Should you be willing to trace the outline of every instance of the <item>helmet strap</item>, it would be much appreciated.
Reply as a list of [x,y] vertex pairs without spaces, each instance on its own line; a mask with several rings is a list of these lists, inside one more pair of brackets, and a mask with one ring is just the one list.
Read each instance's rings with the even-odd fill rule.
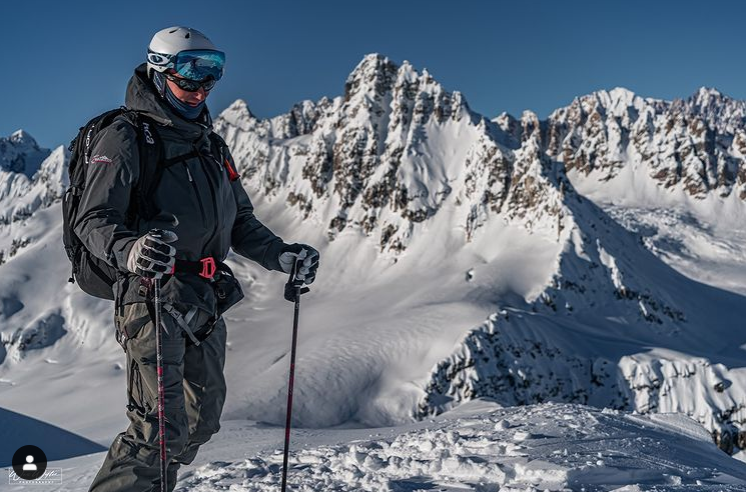
[[151,74],[151,78],[156,88],[158,93],[161,97],[165,97],[166,81],[165,76],[156,70],[152,70]]

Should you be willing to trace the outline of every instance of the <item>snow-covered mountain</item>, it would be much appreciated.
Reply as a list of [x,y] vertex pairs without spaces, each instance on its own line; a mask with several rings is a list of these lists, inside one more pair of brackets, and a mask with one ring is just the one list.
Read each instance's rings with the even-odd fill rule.
[[[0,137],[0,225],[5,226],[29,216],[40,207],[49,205],[60,196],[66,185],[63,169],[64,151],[61,147],[52,153],[47,149],[40,148],[34,139],[26,131],[18,130],[9,137]],[[0,251],[3,249],[0,238]],[[0,252],[0,263],[3,257]]]
[[[437,282],[459,291],[455,284],[469,282],[468,295],[494,302],[496,314],[465,336],[451,355],[437,364],[428,381],[416,414],[423,416],[477,396],[495,397],[509,405],[553,400],[572,401],[642,411],[679,411],[698,416],[728,450],[736,439],[746,439],[740,431],[744,401],[743,356],[732,336],[745,302],[741,297],[690,281],[650,253],[639,236],[628,232],[575,189],[575,182],[609,184],[618,173],[626,172],[667,194],[675,187],[697,199],[712,193],[723,202],[741,184],[736,180],[739,157],[732,144],[742,121],[743,105],[704,89],[684,103],[644,100],[620,89],[586,96],[542,121],[527,111],[519,121],[505,114],[491,122],[471,111],[460,93],[448,93],[425,71],[420,75],[406,62],[400,67],[382,56],[367,56],[348,78],[344,97],[299,104],[287,115],[264,121],[255,119],[241,100],[223,113],[216,126],[231,145],[257,193],[297,210],[296,215],[317,225],[333,243],[339,234],[350,229],[395,262],[409,255],[414,268],[442,268],[443,259],[457,263],[457,258],[472,254],[472,263],[452,278],[442,275]],[[506,252],[505,242],[542,244],[539,257],[527,247],[519,261],[525,265],[524,271],[512,264],[507,274],[493,267]],[[531,238],[503,237],[511,226],[525,230]],[[665,179],[662,170],[684,155],[677,172]],[[693,132],[697,125],[679,123],[687,118],[701,122],[710,132]],[[697,144],[705,134],[729,145]],[[720,178],[698,172],[713,168]]]
[[[245,101],[238,100],[216,119],[215,128],[229,142],[260,219],[289,242],[308,242],[322,251],[321,269],[310,294],[304,297],[296,390],[296,419],[301,426],[388,425],[424,418],[478,397],[489,397],[506,406],[563,401],[638,412],[682,412],[701,422],[725,451],[746,447],[746,356],[739,314],[746,309],[746,281],[726,290],[717,282],[701,283],[689,278],[685,263],[669,262],[659,239],[647,237],[639,214],[628,207],[683,207],[708,221],[743,215],[742,160],[743,104],[706,89],[675,103],[640,98],[620,89],[584,96],[544,120],[527,111],[518,119],[505,114],[491,120],[472,111],[461,93],[447,91],[426,71],[419,72],[407,62],[399,65],[380,55],[369,55],[349,74],[343,96],[299,103],[286,114],[264,121],[252,115]],[[0,216],[12,217],[0,226],[0,248],[8,259],[0,268],[0,407],[31,415],[105,445],[123,423],[124,386],[121,350],[113,339],[109,303],[91,299],[66,282],[70,270],[62,248],[58,198],[65,185],[66,150],[58,148],[31,175],[12,169],[0,183],[26,181],[0,202]],[[232,261],[247,291],[247,300],[228,314],[230,349],[226,370],[229,392],[224,418],[283,422],[290,315],[288,304],[281,297],[282,277],[234,256]],[[111,402],[96,418],[80,404],[81,397]],[[40,393],[55,398],[55,408],[40,408]]]
[[[746,169],[743,162],[746,149],[746,102],[734,100],[713,89],[702,88],[689,98],[667,101],[640,97],[625,89],[617,88],[610,91],[601,91],[575,99],[571,104],[552,113],[546,121],[542,144],[548,154],[565,164],[567,170],[573,174],[576,186],[595,190],[607,200],[669,204],[675,199],[687,199],[691,202],[741,200],[746,199]],[[507,115],[497,119],[503,125],[509,124],[511,118]]]
[[25,219],[30,218],[35,212],[52,204],[60,199],[68,184],[66,171],[69,152],[61,146],[51,152],[38,146],[35,140],[26,132],[19,130],[7,138],[0,138],[0,264],[8,260],[29,243],[22,233]]
[[41,163],[51,152],[47,149],[40,148],[32,136],[23,130],[19,130],[7,137],[0,137],[0,170],[9,173],[11,172],[24,175],[30,178],[38,170]]

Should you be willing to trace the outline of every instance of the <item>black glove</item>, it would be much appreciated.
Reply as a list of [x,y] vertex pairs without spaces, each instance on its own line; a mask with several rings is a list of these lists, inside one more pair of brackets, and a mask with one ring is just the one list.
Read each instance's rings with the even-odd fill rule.
[[294,276],[290,281],[300,280],[309,285],[315,280],[316,272],[318,268],[320,256],[318,251],[309,245],[303,244],[296,243],[292,244],[286,244],[281,251],[279,258],[279,262],[284,272],[291,274],[294,265],[299,256],[303,257],[303,260]]
[[174,247],[168,244],[177,240],[176,234],[171,231],[153,229],[143,236],[136,240],[129,253],[127,261],[127,269],[131,272],[146,278],[160,279],[166,273],[170,272],[175,262],[175,255],[176,251]]
[[318,267],[319,257],[319,252],[307,244],[286,244],[281,251],[279,257],[279,261],[283,271],[291,275],[285,286],[284,293],[284,298],[289,301],[294,302],[298,300],[298,295],[309,292],[309,288],[302,285],[309,284],[315,280],[316,271]]

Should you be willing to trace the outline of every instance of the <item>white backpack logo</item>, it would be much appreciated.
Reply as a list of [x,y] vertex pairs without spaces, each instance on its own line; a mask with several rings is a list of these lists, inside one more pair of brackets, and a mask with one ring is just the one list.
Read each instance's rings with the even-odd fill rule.
[[149,123],[143,122],[143,130],[145,137],[147,143],[152,145],[156,143],[155,142],[152,136],[152,134],[149,127]]

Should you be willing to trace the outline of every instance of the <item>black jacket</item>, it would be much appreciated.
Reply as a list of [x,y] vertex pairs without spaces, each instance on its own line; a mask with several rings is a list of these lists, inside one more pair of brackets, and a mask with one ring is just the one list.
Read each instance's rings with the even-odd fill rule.
[[[125,223],[125,216],[130,206],[132,187],[138,183],[140,168],[137,138],[138,132],[125,118],[119,118],[97,135],[93,143],[86,184],[74,230],[91,252],[122,272],[122,279],[115,288],[115,294],[121,294],[125,304],[144,300],[138,292],[139,277],[127,273],[126,260],[134,241],[152,228],[171,229],[179,236],[174,244],[177,258],[196,261],[209,255],[220,261],[225,259],[231,247],[239,254],[260,263],[265,269],[281,271],[278,258],[284,243],[255,217],[252,204],[239,179],[231,181],[225,164],[210,145],[211,121],[207,108],[196,123],[178,116],[157,93],[142,64],[136,70],[127,87],[126,107],[146,114],[156,125],[157,138],[161,141],[165,159],[186,154],[196,149],[202,154],[165,169],[154,196],[147,197],[159,212],[152,220],[139,219],[128,227]],[[165,302],[196,305],[213,313],[215,306],[214,292],[209,282],[196,275],[169,275],[161,290]],[[226,146],[223,157],[235,169],[232,157]]]

